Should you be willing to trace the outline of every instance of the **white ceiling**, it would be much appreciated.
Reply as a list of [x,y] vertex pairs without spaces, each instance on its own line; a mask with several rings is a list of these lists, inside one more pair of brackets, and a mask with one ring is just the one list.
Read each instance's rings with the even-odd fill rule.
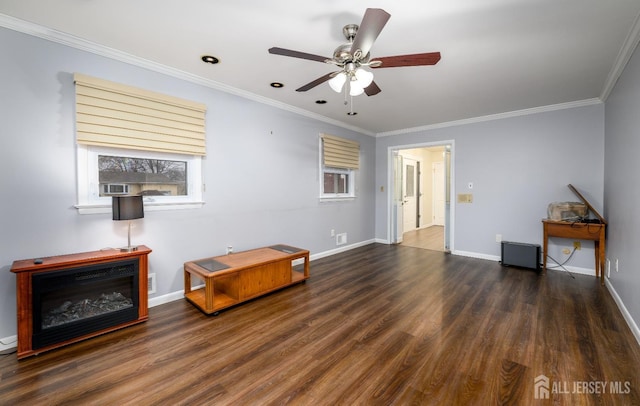
[[[380,0],[376,2],[333,0],[134,0],[55,0],[0,0],[0,13],[10,17],[36,24],[58,37],[62,33],[145,60],[221,89],[278,105],[313,116],[320,116],[372,134],[392,134],[405,130],[517,111],[605,98],[637,43],[640,0]],[[443,59],[435,66],[404,67],[373,70],[375,81],[383,91],[375,96],[362,95],[353,98],[355,116],[348,116],[343,95],[333,92],[326,83],[304,93],[294,90],[336,68],[323,63],[268,54],[267,49],[275,46],[330,57],[336,47],[345,42],[341,28],[348,23],[359,24],[367,7],[382,8],[392,15],[371,50],[372,58],[405,54],[440,51]],[[214,55],[222,61],[217,65],[204,64],[199,58],[204,54]],[[268,85],[275,81],[285,83],[284,89],[274,89]],[[323,105],[315,104],[320,98],[328,102]]]

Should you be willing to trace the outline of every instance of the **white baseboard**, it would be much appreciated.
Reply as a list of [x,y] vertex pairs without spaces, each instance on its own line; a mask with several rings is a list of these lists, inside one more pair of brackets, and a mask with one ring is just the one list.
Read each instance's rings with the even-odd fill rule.
[[374,238],[369,240],[367,240],[353,244],[347,245],[346,246],[310,255],[310,261],[316,260],[322,258],[333,255],[367,245],[377,242]]
[[613,298],[628,325],[636,339],[639,345],[640,343],[640,329],[622,301],[617,292],[613,286],[610,282],[608,278],[605,278],[605,284]]
[[492,261],[499,262],[501,258],[499,256],[484,254],[473,252],[463,251],[457,250],[453,250],[451,253],[454,255],[462,256],[467,257],[479,259],[491,260]]
[[[454,250],[451,254],[462,256],[474,258],[478,259],[482,259],[500,262],[501,258],[500,256],[484,254],[476,253],[475,252],[461,251]],[[595,269],[570,266],[565,266],[566,270],[572,273],[586,275],[595,277]],[[546,268],[549,270],[565,271],[562,268],[554,266],[548,263]]]
[[155,297],[149,299],[148,302],[149,307],[153,307],[172,302],[173,301],[179,300],[184,298],[184,290],[180,290],[163,295]]

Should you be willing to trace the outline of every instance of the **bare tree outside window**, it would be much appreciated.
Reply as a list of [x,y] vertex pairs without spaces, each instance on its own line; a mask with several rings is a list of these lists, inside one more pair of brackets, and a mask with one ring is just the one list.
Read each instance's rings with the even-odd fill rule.
[[108,196],[122,194],[153,196],[178,196],[187,195],[187,162],[179,161],[124,157],[105,155],[99,155],[98,160],[100,196]]

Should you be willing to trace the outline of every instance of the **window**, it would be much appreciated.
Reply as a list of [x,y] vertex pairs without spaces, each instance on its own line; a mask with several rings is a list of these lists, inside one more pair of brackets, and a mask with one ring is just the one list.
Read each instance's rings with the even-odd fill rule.
[[119,194],[133,194],[147,196],[183,196],[187,194],[186,161],[179,161],[164,159],[146,159],[98,154],[98,174],[101,193],[100,196]]
[[105,213],[111,211],[111,196],[125,194],[144,195],[145,210],[162,210],[184,208],[195,208],[203,206],[202,193],[203,186],[201,170],[201,157],[191,155],[173,154],[148,151],[127,150],[78,144],[78,203],[77,207],[82,214],[93,213]]
[[343,170],[331,168],[325,168],[324,173],[324,194],[346,195],[350,194],[352,188],[351,187],[350,181],[352,177],[349,170]]
[[359,144],[353,141],[325,134],[322,134],[320,138],[320,171],[322,175],[320,198],[324,200],[329,200],[350,199],[355,198],[355,170],[359,168]]
[[74,77],[76,94],[76,131],[78,158],[78,208],[80,213],[101,213],[111,211],[111,195],[133,194],[144,196],[145,210],[202,207],[202,158],[206,153],[205,113],[206,105],[76,73]]

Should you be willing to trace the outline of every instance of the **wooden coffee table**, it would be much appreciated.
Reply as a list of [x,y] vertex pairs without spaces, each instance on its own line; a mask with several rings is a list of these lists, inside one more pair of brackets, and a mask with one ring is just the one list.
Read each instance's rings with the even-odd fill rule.
[[[200,310],[207,314],[217,314],[221,310],[279,289],[306,281],[309,277],[309,251],[307,250],[286,245],[274,245],[268,247],[186,262],[184,266],[184,286],[185,298]],[[192,276],[204,280],[204,288],[192,289]],[[305,260],[303,267],[296,266],[301,260]]]

